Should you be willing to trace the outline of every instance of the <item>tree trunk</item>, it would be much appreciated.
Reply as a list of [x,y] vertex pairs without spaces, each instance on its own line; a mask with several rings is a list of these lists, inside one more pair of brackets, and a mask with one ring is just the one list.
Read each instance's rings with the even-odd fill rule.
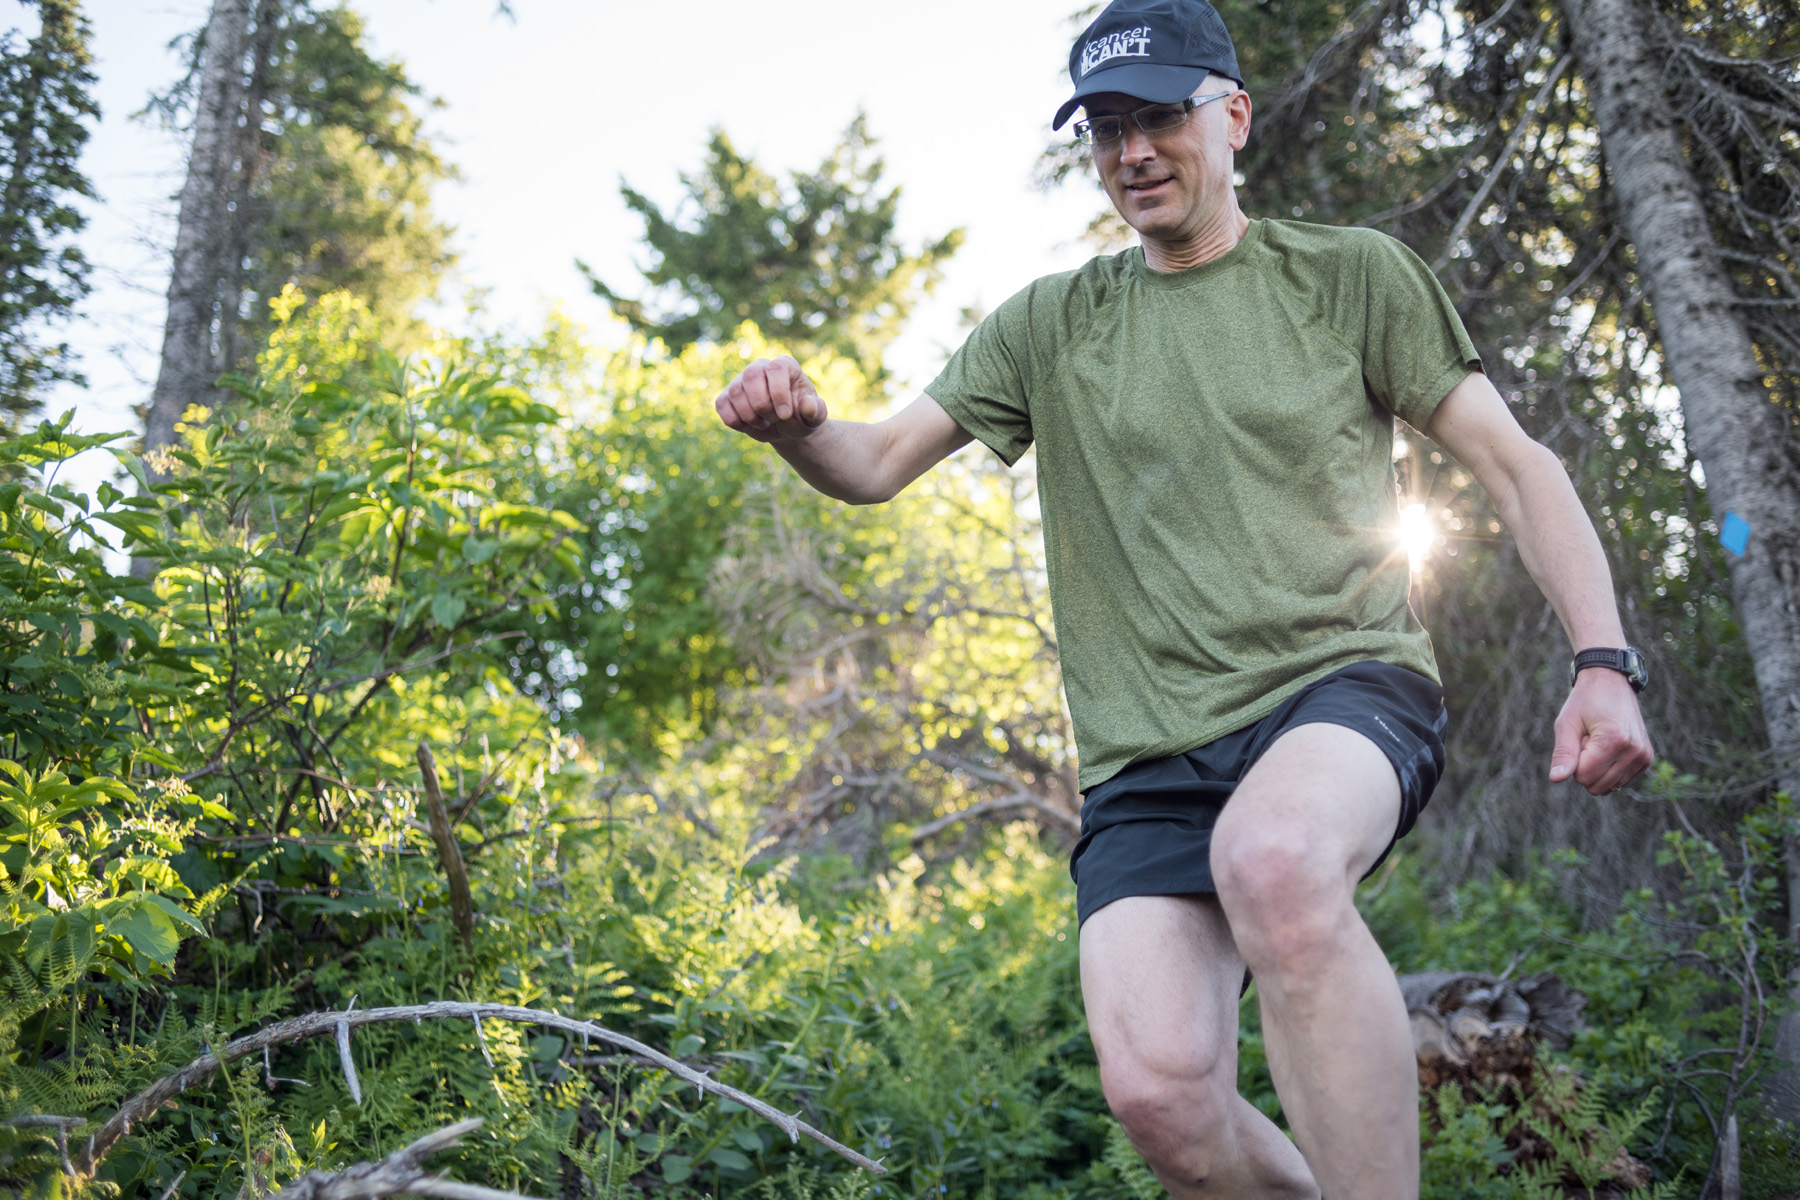
[[241,310],[246,298],[246,266],[260,233],[255,191],[268,156],[260,124],[264,104],[270,97],[270,71],[276,36],[281,32],[280,15],[285,0],[255,0],[253,28],[247,41],[252,63],[243,92],[246,123],[237,132],[227,238],[221,257],[221,309],[217,345],[217,361],[221,372],[242,369],[237,339],[246,315],[253,320],[264,314]]
[[[1708,224],[1699,183],[1688,164],[1675,111],[1665,98],[1660,55],[1651,40],[1652,14],[1637,0],[1561,0],[1601,136],[1602,148],[1655,319],[1666,375],[1680,393],[1686,439],[1704,467],[1709,500],[1716,515],[1735,512],[1751,526],[1745,554],[1729,558],[1736,613],[1752,660],[1780,788],[1800,799],[1800,470],[1789,455],[1792,436],[1784,413],[1773,403]],[[1769,1083],[1770,1097],[1787,1120],[1800,1119],[1800,1012],[1782,1021],[1775,1049],[1786,1065]],[[1790,934],[1800,935],[1800,847],[1790,843],[1786,861]]]
[[222,366],[215,348],[215,321],[235,321],[235,311],[220,311],[220,284],[233,232],[229,205],[234,183],[238,125],[244,87],[243,60],[251,0],[214,0],[203,41],[193,140],[185,183],[181,193],[160,364],[146,421],[144,444],[147,474],[154,480],[167,476],[155,452],[175,443],[175,426],[189,405],[210,398]]

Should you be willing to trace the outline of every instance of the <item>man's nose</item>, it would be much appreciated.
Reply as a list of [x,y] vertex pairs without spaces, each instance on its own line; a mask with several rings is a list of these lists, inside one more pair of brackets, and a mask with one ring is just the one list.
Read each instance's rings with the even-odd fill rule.
[[1153,160],[1155,156],[1154,146],[1150,135],[1136,126],[1135,122],[1128,120],[1125,125],[1121,148],[1121,161],[1134,166]]

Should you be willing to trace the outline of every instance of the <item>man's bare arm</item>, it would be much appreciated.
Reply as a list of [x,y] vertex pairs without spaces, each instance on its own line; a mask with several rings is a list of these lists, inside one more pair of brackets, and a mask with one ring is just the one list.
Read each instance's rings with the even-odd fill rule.
[[[1424,431],[1471,470],[1488,494],[1519,547],[1522,560],[1560,618],[1574,649],[1625,646],[1609,569],[1599,540],[1558,457],[1524,433],[1487,377],[1479,372],[1471,374],[1442,400]],[[1594,795],[1604,794],[1632,781],[1655,760],[1635,695],[1622,674],[1602,668],[1582,671],[1557,721],[1550,777],[1555,782],[1572,777]]]
[[830,419],[825,404],[793,358],[754,361],[719,396],[714,404],[722,421],[731,428],[774,447],[809,485],[824,494],[855,505],[888,501],[937,462],[971,441],[971,436],[930,397],[922,394],[896,415],[875,424]]

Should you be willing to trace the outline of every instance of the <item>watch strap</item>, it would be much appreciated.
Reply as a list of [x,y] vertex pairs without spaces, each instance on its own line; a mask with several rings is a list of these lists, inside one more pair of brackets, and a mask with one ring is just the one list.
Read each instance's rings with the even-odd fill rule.
[[1631,647],[1620,648],[1589,648],[1578,652],[1573,658],[1570,668],[1570,682],[1572,687],[1581,670],[1593,667],[1603,667],[1623,674],[1636,692],[1641,692],[1649,681],[1641,653]]

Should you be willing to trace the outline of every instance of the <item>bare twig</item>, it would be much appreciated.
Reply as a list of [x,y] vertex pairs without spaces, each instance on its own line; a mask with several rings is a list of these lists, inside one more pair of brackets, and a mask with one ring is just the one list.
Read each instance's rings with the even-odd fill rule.
[[427,743],[421,740],[416,752],[427,802],[431,836],[435,844],[448,885],[453,925],[467,953],[473,954],[473,913],[471,892],[464,860],[457,843],[444,800],[434,757]]
[[360,1106],[362,1102],[361,1088],[354,1066],[350,1040],[350,1026],[346,1020],[340,1020],[336,1023],[334,1032],[342,1070],[346,1078],[346,1083],[354,1103]]
[[1003,771],[964,759],[960,756],[936,751],[927,751],[921,757],[947,770],[963,772],[979,780],[1004,786],[1010,790],[1008,795],[983,802],[930,822],[916,830],[912,840],[916,843],[959,821],[992,812],[1010,808],[1030,808],[1072,832],[1079,832],[1079,817],[1025,786],[1021,780]]
[[484,1031],[479,1014],[474,1014],[472,1020],[473,1026],[479,1047],[486,1064],[491,1070],[494,1066],[494,1062],[486,1040]]
[[264,1046],[262,1052],[265,1075],[265,1086],[273,1092],[278,1084],[286,1083],[304,1087],[311,1087],[311,1082],[302,1079],[278,1077],[273,1074],[270,1046]]
[[1014,794],[984,801],[934,819],[914,830],[910,837],[910,843],[916,846],[958,823],[977,820],[1002,812],[1029,809],[1052,818],[1061,825],[1078,827],[1067,814],[1046,803],[1041,797],[1029,792],[1019,792]]
[[1574,58],[1570,52],[1560,58],[1521,116],[1506,144],[1494,161],[1482,183],[1454,224],[1442,252],[1432,265],[1435,273],[1443,271],[1472,220],[1477,216],[1527,133],[1543,108],[1551,92]]
[[[489,1018],[557,1029],[613,1045],[647,1059],[704,1092],[710,1091],[734,1102],[781,1128],[795,1142],[802,1134],[849,1161],[876,1174],[887,1174],[880,1164],[838,1142],[821,1131],[755,1097],[713,1079],[635,1039],[593,1023],[526,1007],[493,1003],[440,1001],[419,1005],[375,1008],[358,1011],[320,1011],[282,1022],[233,1040],[218,1051],[204,1054],[179,1071],[160,1080],[125,1102],[90,1140],[77,1165],[77,1173],[90,1178],[106,1153],[137,1124],[188,1089],[206,1082],[223,1066],[270,1047],[344,1031],[365,1025],[438,1019],[475,1020]],[[430,1194],[449,1197],[451,1193],[439,1191]]]
[[406,1147],[374,1163],[362,1162],[334,1174],[311,1172],[273,1194],[288,1200],[382,1200],[388,1196],[413,1195],[440,1197],[446,1200],[527,1200],[517,1194],[450,1180],[427,1172],[421,1163],[430,1155],[457,1145],[462,1135],[481,1127],[483,1120],[475,1117],[423,1136]]
[[72,1177],[75,1173],[75,1169],[70,1159],[68,1149],[68,1131],[85,1123],[83,1119],[52,1115],[26,1115],[9,1119],[3,1123],[18,1128],[53,1128],[56,1142],[64,1171]]

